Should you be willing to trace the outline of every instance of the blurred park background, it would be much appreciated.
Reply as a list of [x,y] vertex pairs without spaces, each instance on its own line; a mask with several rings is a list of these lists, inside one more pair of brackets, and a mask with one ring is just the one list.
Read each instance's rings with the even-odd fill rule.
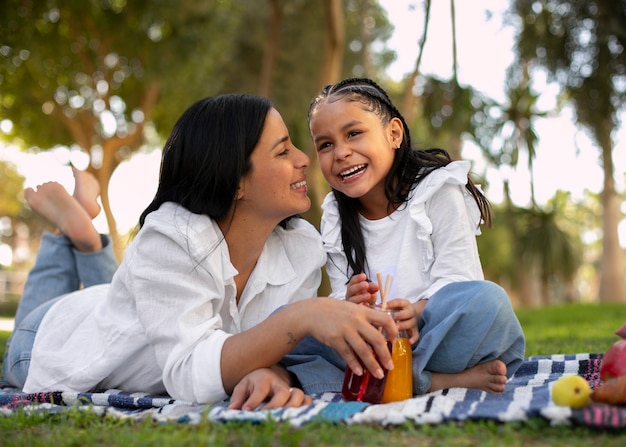
[[283,116],[296,145],[310,155],[309,192],[313,205],[305,217],[318,226],[321,200],[329,189],[317,169],[306,122],[307,105],[323,85],[354,76],[369,76],[386,88],[408,121],[417,148],[444,147],[456,159],[471,159],[475,176],[495,208],[495,224],[478,238],[485,276],[506,288],[516,307],[537,307],[570,302],[626,302],[626,134],[622,122],[626,112],[626,0],[478,0],[470,2],[450,0],[108,0],[3,0],[0,6],[0,313],[11,316],[46,225],[25,206],[22,188],[53,179],[73,187],[68,162],[94,173],[101,185],[103,210],[97,221],[100,230],[112,234],[118,256],[122,256],[134,225],[156,189],[160,149],[174,122],[191,103],[203,97],[226,92],[245,92],[269,97]]

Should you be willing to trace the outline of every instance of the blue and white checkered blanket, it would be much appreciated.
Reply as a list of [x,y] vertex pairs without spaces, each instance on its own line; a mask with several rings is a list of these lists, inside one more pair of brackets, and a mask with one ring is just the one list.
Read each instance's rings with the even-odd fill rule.
[[33,394],[26,394],[0,383],[0,414],[11,415],[15,410],[54,412],[77,408],[123,418],[143,419],[150,418],[160,421],[196,423],[205,418],[218,422],[235,421],[261,422],[269,418],[285,422],[297,427],[315,420],[352,424],[396,425],[411,421],[415,424],[437,424],[451,421],[488,420],[502,422],[525,421],[531,418],[544,418],[555,424],[583,425],[591,427],[621,429],[626,428],[626,407],[594,404],[579,410],[555,406],[550,397],[551,386],[560,376],[574,373],[585,378],[593,389],[600,384],[599,369],[602,354],[573,354],[529,357],[510,380],[503,394],[492,394],[473,389],[455,388],[431,393],[396,403],[374,405],[358,402],[344,402],[339,394],[329,393],[314,396],[313,404],[305,407],[258,411],[227,410],[227,402],[209,406],[174,400],[168,397],[126,393],[115,389],[97,393],[49,392]]

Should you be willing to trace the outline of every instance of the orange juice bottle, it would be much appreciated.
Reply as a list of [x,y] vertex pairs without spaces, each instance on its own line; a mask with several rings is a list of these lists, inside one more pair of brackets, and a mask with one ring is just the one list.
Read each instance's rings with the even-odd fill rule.
[[401,330],[398,335],[395,342],[392,347],[392,360],[395,367],[388,372],[381,402],[386,403],[404,400],[412,397],[412,351],[408,336],[405,330]]

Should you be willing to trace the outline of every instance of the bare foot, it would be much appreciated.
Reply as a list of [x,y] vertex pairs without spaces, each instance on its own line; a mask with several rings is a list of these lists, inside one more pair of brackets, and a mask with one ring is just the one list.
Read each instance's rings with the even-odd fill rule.
[[458,387],[480,389],[487,392],[494,393],[500,393],[504,391],[507,380],[505,364],[499,360],[492,361],[480,364],[459,373],[449,374],[432,372],[432,383],[429,391],[434,391],[447,388]]
[[25,189],[24,196],[33,211],[42,217],[70,239],[76,249],[83,252],[93,252],[102,249],[102,242],[99,234],[91,222],[91,218],[81,204],[65,190],[63,186],[55,182],[49,182],[38,186],[36,190],[29,188]]
[[73,166],[71,166],[74,178],[75,178],[75,187],[73,195],[78,202],[85,210],[92,220],[94,218],[100,213],[101,208],[97,201],[97,199],[100,194],[100,186],[96,178],[90,173],[78,169]]

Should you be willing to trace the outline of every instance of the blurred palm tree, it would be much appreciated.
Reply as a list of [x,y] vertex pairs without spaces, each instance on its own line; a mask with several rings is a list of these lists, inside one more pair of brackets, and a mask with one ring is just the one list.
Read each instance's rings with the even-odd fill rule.
[[598,0],[591,2],[583,0],[514,0],[511,15],[519,25],[516,47],[518,62],[528,61],[548,71],[548,80],[556,81],[561,88],[565,98],[575,109],[577,121],[597,143],[604,175],[604,182],[602,195],[603,243],[601,258],[599,300],[626,302],[626,257],[620,246],[617,228],[621,218],[619,193],[615,190],[613,155],[614,144],[612,135],[620,124],[620,114],[624,109],[626,94],[624,79],[626,75],[626,4],[624,0]]

